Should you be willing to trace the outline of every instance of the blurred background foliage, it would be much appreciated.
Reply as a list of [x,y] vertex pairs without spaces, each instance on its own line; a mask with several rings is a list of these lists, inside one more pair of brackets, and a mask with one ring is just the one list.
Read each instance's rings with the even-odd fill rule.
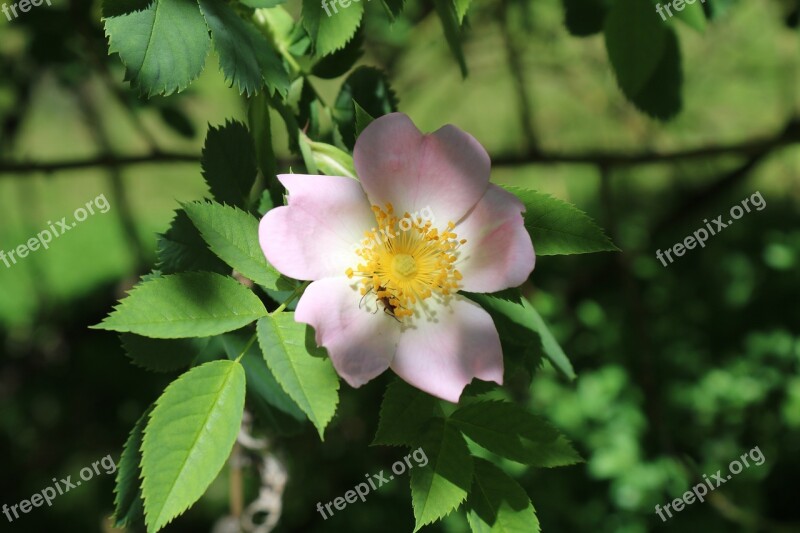
[[[464,44],[470,75],[463,81],[430,4],[414,3],[392,24],[377,2],[366,5],[365,56],[359,63],[384,67],[404,111],[425,131],[450,122],[474,134],[494,156],[493,180],[542,190],[581,206],[608,230],[623,253],[539,258],[528,292],[573,360],[580,377],[571,385],[546,367],[523,397],[564,431],[586,458],[586,464],[549,471],[529,471],[520,480],[530,493],[544,531],[644,532],[649,531],[800,531],[796,481],[800,476],[800,36],[797,25],[800,2],[771,0],[715,1],[713,21],[703,34],[678,24],[683,72],[683,111],[669,123],[655,122],[632,107],[617,88],[601,36],[571,37],[564,25],[564,7],[556,0],[496,0],[473,5]],[[114,335],[90,330],[139,275],[152,268],[157,233],[165,230],[179,201],[201,199],[206,193],[197,162],[207,126],[246,116],[242,98],[226,86],[212,56],[201,78],[182,94],[143,101],[124,83],[120,60],[107,57],[99,4],[81,0],[54,0],[10,22],[0,16],[0,249],[10,250],[102,193],[112,206],[10,269],[0,264],[0,430],[2,503],[14,504],[109,453],[117,456],[131,426],[172,376],[154,375],[129,364]],[[368,446],[376,426],[378,407],[388,376],[357,390],[344,390],[341,408],[322,445],[312,427],[275,444],[290,469],[280,531],[411,531],[414,525],[406,479],[394,482],[324,522],[315,509],[317,501],[327,502],[400,458],[399,450]],[[9,525],[0,517],[4,531],[109,531],[114,476],[102,475]],[[695,503],[663,524],[653,509],[681,495],[701,475],[715,472],[757,444],[767,461],[744,471],[702,503]],[[767,203],[665,269],[655,256],[757,190]],[[165,531],[203,531],[228,509],[225,472],[199,504]],[[343,79],[311,81],[326,103],[333,102]],[[290,159],[286,134],[276,115],[272,127],[280,157]],[[456,514],[428,530],[467,532],[464,516]],[[296,15],[300,5],[293,0],[285,7]]]

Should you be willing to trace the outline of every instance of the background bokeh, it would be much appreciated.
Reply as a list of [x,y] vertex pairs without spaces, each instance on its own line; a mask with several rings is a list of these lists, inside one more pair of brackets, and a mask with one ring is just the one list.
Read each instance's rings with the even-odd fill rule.
[[[634,110],[617,89],[600,36],[582,39],[567,34],[559,0],[492,0],[473,7],[465,48],[470,75],[463,81],[429,5],[415,3],[392,25],[377,2],[367,5],[365,64],[386,68],[401,107],[425,131],[450,122],[474,134],[494,156],[493,180],[549,192],[586,210],[611,234],[622,253],[540,258],[526,291],[553,328],[577,369],[578,380],[570,384],[546,367],[523,398],[565,432],[586,459],[585,465],[519,473],[546,532],[745,531],[800,531],[797,484],[800,474],[800,39],[797,2],[769,0],[717,1],[714,21],[703,34],[679,24],[684,84],[682,113],[668,124],[657,122]],[[242,98],[225,84],[212,55],[201,78],[182,94],[142,101],[124,82],[120,60],[108,56],[97,2],[53,0],[10,22],[0,15],[0,250],[10,250],[103,193],[112,207],[8,269],[0,262],[0,502],[12,505],[109,454],[117,458],[131,426],[174,376],[149,373],[129,363],[113,334],[90,329],[154,262],[157,233],[165,231],[179,202],[200,199],[207,193],[197,162],[207,127],[245,116]],[[368,446],[376,428],[378,408],[388,375],[356,391],[344,386],[339,412],[321,444],[311,425],[298,435],[273,443],[290,470],[280,531],[411,531],[414,524],[406,478],[396,481],[324,522],[314,509],[400,459],[402,450]],[[113,510],[113,476],[101,475],[11,524],[0,515],[0,531],[111,531],[107,518]],[[678,497],[703,474],[711,474],[757,445],[767,459],[663,524],[653,509]],[[655,256],[758,190],[767,208],[750,213],[665,269]],[[228,508],[227,476],[222,474],[199,504],[165,531],[206,531]],[[428,531],[465,532],[467,520],[457,513]],[[334,99],[342,79],[312,81],[323,98]],[[272,122],[277,148],[288,158],[286,135],[277,118]]]

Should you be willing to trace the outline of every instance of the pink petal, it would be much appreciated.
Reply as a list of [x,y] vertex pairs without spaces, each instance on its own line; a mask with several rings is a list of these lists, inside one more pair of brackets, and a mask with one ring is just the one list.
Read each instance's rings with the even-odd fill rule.
[[488,154],[476,139],[456,127],[448,125],[431,134],[423,135],[405,114],[393,113],[374,120],[360,135],[354,148],[354,163],[359,178],[372,203],[382,207],[390,201],[400,215],[406,212],[413,214],[427,207],[433,211],[435,226],[443,227],[450,221],[457,222],[481,198],[489,182],[490,162]]
[[476,304],[461,296],[454,296],[448,306],[437,306],[434,320],[418,320],[413,326],[404,329],[399,342],[397,352],[391,367],[399,376],[413,386],[440,398],[456,403],[466,385],[476,378],[501,384],[503,379],[503,357],[498,333],[489,314]]
[[346,177],[315,175],[288,174],[277,176],[288,191],[288,206],[277,207],[266,214],[261,221],[259,230],[260,244],[269,262],[280,272],[292,278],[303,280],[316,280],[321,278],[342,276],[347,268],[355,267],[359,260],[354,251],[364,236],[364,232],[375,225],[375,218],[370,209],[370,205],[358,181]]
[[358,387],[371,380],[386,370],[394,356],[400,335],[400,323],[379,311],[373,314],[374,307],[360,304],[361,297],[353,282],[345,277],[321,279],[310,284],[299,301],[295,315],[296,321],[311,325],[315,330],[317,344],[326,348],[338,374],[354,387]]
[[535,265],[535,255],[529,232],[525,229],[522,214],[525,206],[511,193],[491,183],[486,193],[462,222],[455,227],[458,238],[468,240],[461,248],[457,268],[462,274],[461,289],[471,292],[493,292],[521,285],[528,279]]

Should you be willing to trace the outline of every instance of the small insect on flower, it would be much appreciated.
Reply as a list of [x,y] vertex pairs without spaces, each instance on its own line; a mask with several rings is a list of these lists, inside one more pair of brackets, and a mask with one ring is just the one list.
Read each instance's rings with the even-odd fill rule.
[[431,134],[422,134],[405,114],[395,113],[375,119],[358,137],[354,151],[354,163],[358,178],[290,174],[277,176],[288,192],[288,205],[272,209],[262,219],[259,230],[261,247],[270,263],[283,274],[296,279],[313,281],[299,300],[294,318],[315,328],[317,344],[326,348],[338,373],[353,387],[361,386],[389,368],[414,387],[455,403],[473,378],[503,383],[503,359],[499,337],[490,314],[459,292],[489,293],[521,285],[534,269],[535,257],[532,241],[522,222],[523,205],[514,195],[489,182],[490,164],[488,154],[472,136],[452,126],[445,126]]

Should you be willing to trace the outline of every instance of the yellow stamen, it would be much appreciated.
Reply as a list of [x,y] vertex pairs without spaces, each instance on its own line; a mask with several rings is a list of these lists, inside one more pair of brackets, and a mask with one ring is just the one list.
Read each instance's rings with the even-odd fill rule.
[[443,299],[459,290],[459,281],[464,277],[455,268],[459,249],[467,240],[457,240],[454,222],[449,222],[444,230],[440,231],[429,221],[414,220],[407,212],[401,220],[394,213],[394,207],[388,203],[384,208],[372,206],[378,227],[366,232],[356,253],[364,261],[357,265],[357,269],[348,268],[345,272],[349,278],[358,277],[362,296],[373,291],[376,298],[382,302],[388,313],[401,320],[415,315],[413,309],[418,303],[430,298]]

